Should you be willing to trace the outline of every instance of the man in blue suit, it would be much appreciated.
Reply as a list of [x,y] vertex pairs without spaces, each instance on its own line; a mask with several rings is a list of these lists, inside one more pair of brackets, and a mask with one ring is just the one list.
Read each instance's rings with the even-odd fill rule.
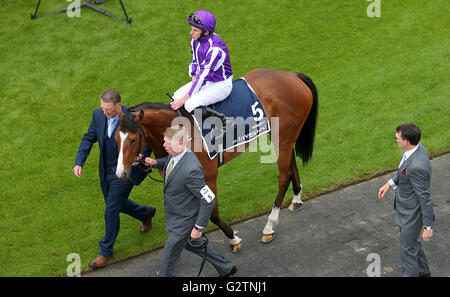
[[[100,151],[99,168],[100,185],[104,196],[106,206],[105,211],[105,234],[99,243],[100,249],[100,254],[88,265],[92,268],[98,268],[106,265],[113,255],[113,246],[120,228],[120,211],[142,221],[140,232],[146,232],[151,229],[151,219],[155,214],[156,208],[152,206],[143,206],[131,201],[128,197],[134,185],[139,185],[146,176],[145,172],[134,167],[132,169],[130,181],[119,181],[115,174],[118,156],[118,147],[114,137],[115,132],[119,119],[116,109],[118,103],[124,112],[128,107],[122,106],[120,94],[116,90],[108,89],[101,94],[101,108],[94,110],[92,120],[87,132],[83,137],[80,144],[73,169],[75,176],[81,177],[82,168],[89,154],[94,143],[98,142]],[[151,152],[147,145],[141,154],[141,157],[149,156]]]

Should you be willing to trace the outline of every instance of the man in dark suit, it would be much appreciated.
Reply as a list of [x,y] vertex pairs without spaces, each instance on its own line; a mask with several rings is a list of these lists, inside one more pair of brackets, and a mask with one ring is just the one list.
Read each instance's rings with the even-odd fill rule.
[[[112,89],[108,89],[103,92],[100,97],[101,108],[94,110],[92,120],[87,132],[83,137],[80,144],[73,169],[75,176],[81,177],[82,168],[89,154],[94,143],[98,142],[100,151],[99,168],[100,185],[103,193],[106,206],[105,211],[105,235],[100,241],[100,254],[88,265],[92,268],[98,268],[106,265],[113,255],[113,246],[119,231],[120,225],[120,212],[125,213],[143,222],[141,226],[141,232],[147,232],[151,227],[151,220],[157,209],[152,206],[142,206],[132,201],[128,197],[134,185],[139,185],[146,176],[145,172],[133,167],[130,181],[119,181],[115,174],[118,156],[118,147],[114,137],[115,132],[119,119],[116,109],[118,103],[124,112],[127,108],[121,105],[121,98],[118,92]],[[141,158],[150,155],[150,150],[147,145],[142,154]]]
[[[164,158],[157,159],[145,158],[146,165],[164,169],[164,197],[166,228],[169,235],[165,244],[160,264],[160,277],[175,276],[178,262],[183,248],[204,258],[205,254],[204,248],[189,246],[188,241],[191,237],[193,245],[198,246],[203,242],[202,231],[207,225],[215,203],[215,197],[213,193],[205,183],[203,168],[194,153],[184,145],[188,140],[188,132],[181,126],[174,126],[166,129],[164,139],[164,147],[169,154]],[[217,252],[212,246],[207,244],[206,260],[210,262],[221,276],[232,276],[238,269],[232,263]]]
[[432,200],[430,194],[431,166],[428,154],[424,146],[420,143],[421,133],[420,129],[414,124],[402,124],[397,127],[395,138],[400,148],[405,151],[398,168],[396,175],[380,188],[378,195],[381,201],[391,187],[396,191],[394,204],[395,214],[395,222],[400,228],[400,237],[401,259],[403,276],[430,276],[430,272],[423,248],[419,240],[421,232],[423,241],[430,241],[433,234],[434,217]]

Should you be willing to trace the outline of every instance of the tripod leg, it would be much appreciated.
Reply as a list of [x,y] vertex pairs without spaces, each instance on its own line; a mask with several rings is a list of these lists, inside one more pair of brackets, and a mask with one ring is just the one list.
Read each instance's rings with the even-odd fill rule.
[[[66,12],[67,12],[68,8],[68,7],[63,8],[57,11],[52,12],[38,17],[39,16],[36,16],[38,8],[39,8],[40,0],[39,1],[39,2],[34,15],[31,14],[31,19],[36,19],[45,17],[61,13]],[[86,3],[84,3],[80,5],[74,7],[71,9],[77,10],[82,8],[83,7],[88,5],[87,3],[91,0],[87,0]]]
[[129,19],[123,3],[122,0],[119,0],[119,1],[121,5],[126,18],[128,24],[130,24],[132,20],[131,18]]
[[31,19],[35,19],[37,14],[38,9],[40,5],[41,0],[39,0],[39,1],[36,8],[34,15],[31,13],[30,12],[31,18]]
[[[112,14],[105,10],[101,9],[96,6],[89,3],[87,3],[91,0],[87,1],[86,6],[91,8],[92,9],[109,17],[116,19],[125,23],[129,24],[131,23],[131,19],[128,19],[128,17],[125,11],[125,9],[124,11],[127,18],[127,20],[122,19]],[[122,6],[124,10],[124,7],[122,2],[120,1],[122,5]]]

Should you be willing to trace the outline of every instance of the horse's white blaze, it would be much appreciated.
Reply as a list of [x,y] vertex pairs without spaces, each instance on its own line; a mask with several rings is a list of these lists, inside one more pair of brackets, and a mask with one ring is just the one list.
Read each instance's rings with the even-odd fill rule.
[[272,210],[268,218],[268,220],[266,226],[264,227],[263,234],[268,235],[273,234],[274,232],[274,227],[278,222],[280,208],[278,207],[273,206]]
[[123,156],[123,144],[126,139],[128,135],[128,133],[120,131],[119,130],[120,140],[120,149],[117,163],[116,174],[117,177],[120,178],[123,176],[124,169]]

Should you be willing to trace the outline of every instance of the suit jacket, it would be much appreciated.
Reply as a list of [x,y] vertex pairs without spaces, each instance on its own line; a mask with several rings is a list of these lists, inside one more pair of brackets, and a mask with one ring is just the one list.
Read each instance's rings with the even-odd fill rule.
[[167,180],[165,179],[167,167],[171,158],[170,154],[163,158],[157,159],[157,163],[156,168],[164,168],[164,201],[165,209],[166,231],[175,233],[175,234],[184,236],[190,233],[195,224],[199,226],[206,227],[210,218],[215,203],[214,199],[209,202],[203,197],[200,191],[205,185],[203,168],[194,153],[188,149],[181,159],[178,162],[171,172]]
[[[99,164],[99,170],[100,184],[104,193],[106,188],[106,172],[104,156],[103,152],[107,135],[106,136],[107,119],[101,108],[100,108],[93,111],[92,120],[88,129],[87,133],[85,133],[80,143],[75,162],[75,165],[83,166],[87,159],[94,143],[98,142],[100,151]],[[132,166],[132,170],[130,178],[134,185],[139,185],[146,176],[146,173]],[[150,156],[151,151],[147,145],[141,153],[145,156]],[[121,106],[123,112],[129,107]],[[115,146],[117,147],[117,143],[114,141]],[[118,156],[115,156],[116,162]],[[119,126],[117,124],[115,130]]]
[[419,143],[419,147],[398,169],[397,173],[392,180],[397,185],[394,204],[395,214],[395,221],[398,226],[406,228],[410,227],[433,226],[434,221],[433,206],[430,194],[431,166],[428,154],[424,146]]

